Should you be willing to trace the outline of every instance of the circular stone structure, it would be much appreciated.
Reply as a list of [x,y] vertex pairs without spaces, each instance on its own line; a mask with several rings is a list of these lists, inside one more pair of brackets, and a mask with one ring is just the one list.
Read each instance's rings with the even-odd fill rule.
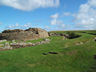
[[22,30],[18,29],[12,30],[6,30],[1,33],[0,34],[0,40],[5,40],[3,39],[10,40],[24,40],[24,41],[28,40],[32,40],[40,38],[44,38],[49,37],[48,32],[47,31],[40,28],[28,28],[30,29]]

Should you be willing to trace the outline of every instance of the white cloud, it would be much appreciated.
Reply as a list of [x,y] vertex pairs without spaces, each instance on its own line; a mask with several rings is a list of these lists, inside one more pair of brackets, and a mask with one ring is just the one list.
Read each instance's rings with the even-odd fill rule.
[[41,7],[42,8],[51,7],[55,7],[59,6],[59,4],[60,0],[0,0],[0,5],[3,5],[15,8],[21,10],[28,11],[36,9]]
[[59,14],[57,13],[55,14],[54,14],[50,16],[52,20],[51,21],[51,25],[57,25],[59,23],[58,18],[59,18]]
[[54,26],[58,27],[59,30],[63,28],[64,30],[65,26],[65,25],[63,21],[59,19],[60,15],[57,13],[55,14],[54,14],[50,16],[52,20],[51,19],[51,23],[50,21],[51,25],[55,25]]
[[21,27],[26,27],[27,28],[31,27],[31,23],[26,23],[28,24],[25,24]]
[[56,19],[59,18],[59,14],[57,13],[53,15],[51,15],[51,19],[52,18]]
[[20,27],[20,26],[17,22],[16,24],[8,26],[8,28],[13,28]]
[[69,12],[64,12],[64,16],[71,16],[71,13]]
[[96,0],[89,0],[88,3],[89,4],[92,6],[95,6],[96,8]]
[[78,27],[81,27],[87,29],[96,29],[96,0],[88,0],[88,2],[84,4],[80,5],[80,7],[79,11],[75,16],[75,22],[76,22]]
[[10,29],[19,28],[27,28],[31,27],[31,23],[27,23],[23,25],[21,25],[18,23],[14,24],[13,24],[7,27]]

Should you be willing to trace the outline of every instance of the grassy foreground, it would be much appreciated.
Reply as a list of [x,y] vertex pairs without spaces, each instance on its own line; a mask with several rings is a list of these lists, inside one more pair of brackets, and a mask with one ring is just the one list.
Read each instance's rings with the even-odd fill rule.
[[[0,51],[0,72],[96,72],[95,67],[96,69],[96,60],[94,59],[94,55],[96,55],[96,42],[92,39],[94,39],[95,35],[88,34],[91,33],[96,33],[96,31],[77,31],[74,33],[77,33],[83,36],[81,36],[81,37],[73,39],[69,39],[63,40],[63,37],[56,36],[54,37],[48,37],[52,40],[51,41],[49,44],[45,44],[32,47],[16,49],[14,50],[4,51]],[[49,52],[55,52],[59,53],[55,55],[53,54],[44,55],[41,53],[47,53]],[[77,42],[82,42],[85,44],[80,45],[76,45]]]

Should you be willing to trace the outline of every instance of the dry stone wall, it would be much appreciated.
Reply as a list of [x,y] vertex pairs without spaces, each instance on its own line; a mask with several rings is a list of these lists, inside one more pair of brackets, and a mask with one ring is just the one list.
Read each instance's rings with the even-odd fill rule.
[[20,48],[30,47],[38,45],[45,44],[50,42],[50,39],[43,39],[45,40],[38,42],[34,43],[28,42],[30,43],[22,42],[19,43],[18,41],[17,43],[14,41],[12,41],[12,43],[7,42],[4,44],[0,44],[0,50],[10,50]]

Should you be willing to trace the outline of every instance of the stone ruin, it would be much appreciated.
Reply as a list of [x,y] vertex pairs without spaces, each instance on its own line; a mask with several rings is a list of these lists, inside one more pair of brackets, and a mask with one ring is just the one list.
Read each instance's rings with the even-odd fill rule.
[[24,40],[22,41],[31,40],[35,40],[36,39],[49,37],[48,32],[42,29],[38,28],[28,28],[30,29],[22,30],[18,29],[12,30],[6,30],[1,33],[0,34],[0,40]]
[[20,48],[30,47],[43,44],[49,43],[51,41],[48,39],[44,39],[44,40],[39,42],[33,43],[29,42],[29,43],[22,42],[18,43],[11,43],[10,45],[13,49]]
[[0,40],[0,42],[6,42],[8,40]]
[[22,42],[17,42],[14,40],[12,40],[12,43],[7,42],[4,44],[0,44],[0,50],[9,50],[13,49],[20,48],[30,47],[38,45],[45,44],[50,42],[50,39],[43,39],[45,40],[38,42],[34,43],[28,42],[30,43]]
[[[1,42],[0,46],[0,50],[6,50],[18,48],[22,48],[27,47],[34,46],[42,44],[49,43],[50,40],[49,39],[45,39],[48,37],[49,37],[49,36],[48,32],[42,29],[38,28],[28,28],[30,29],[22,30],[18,29],[12,30],[6,30],[1,33],[0,34],[0,44]],[[44,38],[45,40],[35,43],[27,43],[23,41],[32,40],[39,39],[40,38]],[[8,43],[7,41],[12,41],[12,43]],[[18,41],[22,41],[17,43],[16,40]],[[3,45],[2,42],[5,42]]]

